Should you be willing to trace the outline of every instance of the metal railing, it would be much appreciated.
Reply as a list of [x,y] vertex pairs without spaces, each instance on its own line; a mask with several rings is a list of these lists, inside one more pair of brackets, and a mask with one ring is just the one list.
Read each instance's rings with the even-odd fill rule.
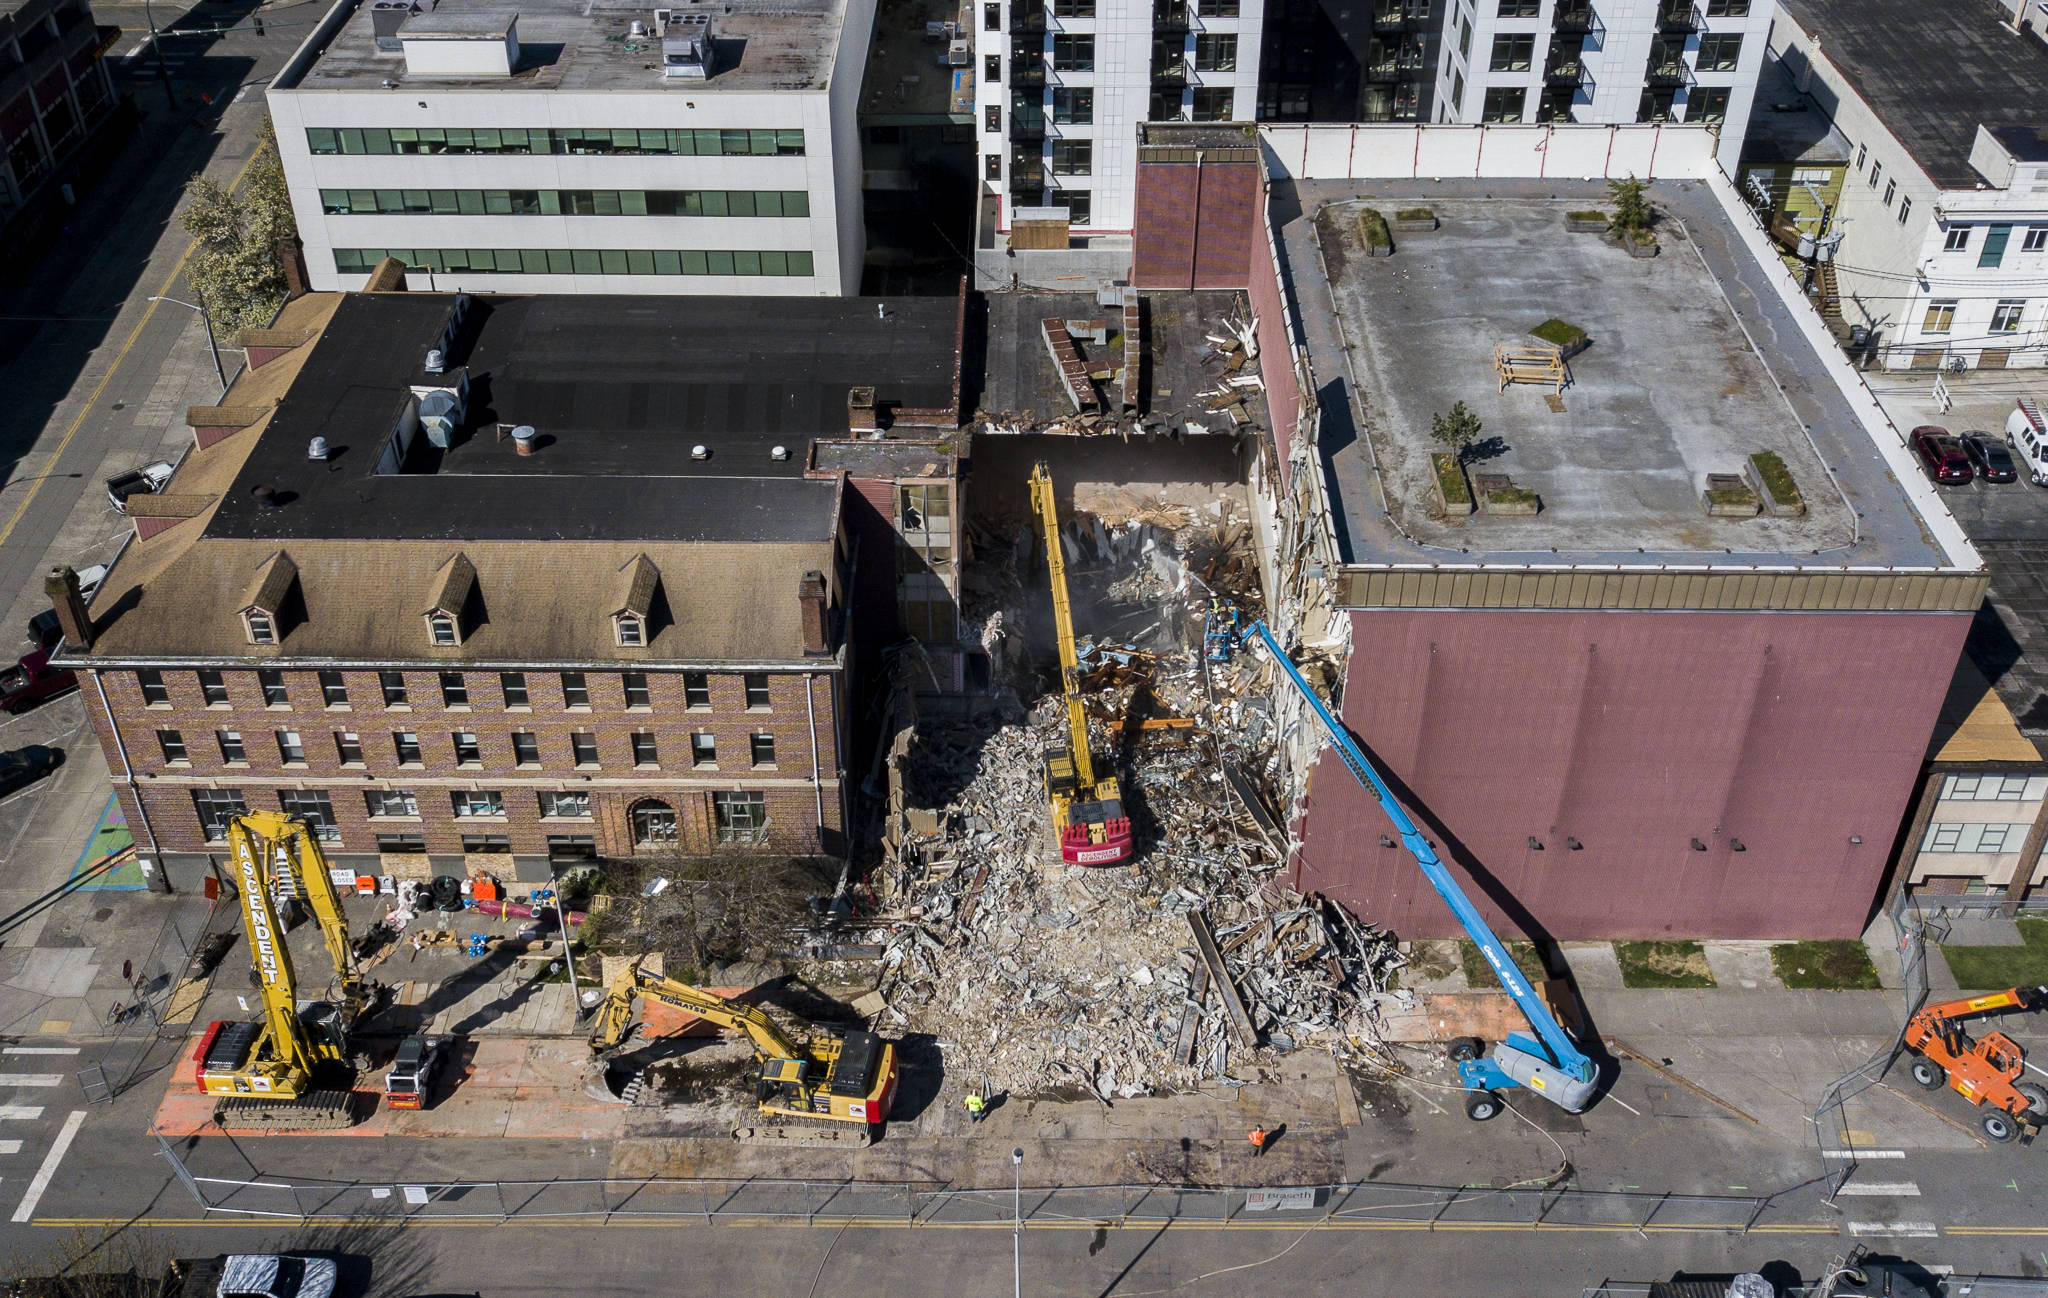
[[937,1183],[736,1179],[602,1178],[449,1182],[308,1180],[263,1176],[228,1178],[194,1175],[171,1143],[158,1137],[159,1151],[204,1213],[301,1221],[405,1218],[490,1221],[573,1219],[767,1220],[944,1227],[1009,1222],[1015,1209],[1025,1222],[1127,1224],[1280,1220],[1306,1225],[1384,1224],[1403,1229],[1469,1229],[1476,1226],[1740,1234],[1747,1233],[1793,1194],[1738,1196],[1592,1190],[1536,1184],[1504,1188],[1367,1183],[1261,1188],[1136,1185],[1028,1187],[1013,1210],[1013,1189],[961,1190]]

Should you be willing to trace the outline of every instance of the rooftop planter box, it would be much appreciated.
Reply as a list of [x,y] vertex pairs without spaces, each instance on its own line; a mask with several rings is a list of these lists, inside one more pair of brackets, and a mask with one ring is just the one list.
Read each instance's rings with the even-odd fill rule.
[[1802,496],[1781,457],[1770,451],[1761,451],[1751,455],[1745,465],[1745,475],[1767,511],[1776,517],[1802,516],[1807,510]]
[[1396,211],[1392,228],[1402,231],[1432,231],[1438,228],[1438,222],[1432,210],[1427,208],[1413,208]]
[[1390,230],[1383,214],[1372,208],[1365,208],[1359,218],[1360,236],[1369,257],[1389,256],[1394,251]]
[[1621,238],[1623,245],[1632,257],[1641,258],[1651,258],[1657,256],[1661,249],[1654,234],[1647,231],[1622,231]]
[[1606,232],[1610,224],[1610,219],[1607,213],[1597,210],[1568,211],[1565,220],[1566,227],[1569,232],[1592,233],[1598,234]]
[[1476,510],[1471,489],[1464,469],[1456,455],[1445,453],[1432,453],[1431,458],[1434,470],[1433,478],[1438,502],[1447,516],[1469,516]]
[[1582,328],[1554,317],[1543,322],[1529,331],[1531,335],[1558,348],[1562,358],[1568,360],[1586,349],[1589,344],[1588,334]]
[[1757,493],[1752,490],[1741,474],[1707,474],[1705,489],[1702,493],[1702,505],[1709,517],[1754,518],[1760,512],[1761,506]]
[[1506,474],[1476,474],[1473,479],[1481,509],[1488,514],[1503,515],[1535,515],[1541,511],[1540,495],[1533,491],[1516,487]]

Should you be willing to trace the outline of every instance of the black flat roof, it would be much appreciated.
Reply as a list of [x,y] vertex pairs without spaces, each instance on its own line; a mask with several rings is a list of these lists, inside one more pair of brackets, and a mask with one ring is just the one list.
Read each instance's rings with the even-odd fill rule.
[[2019,35],[2001,22],[1996,6],[1987,3],[1926,0],[1782,0],[1785,11],[1808,34],[1819,38],[1821,55],[1835,66],[1938,186],[1953,189],[1971,188],[1980,178],[1968,161],[1977,126],[2034,125],[2048,120],[2041,96],[2048,91],[2048,49],[2036,35]]
[[[803,480],[808,440],[847,435],[847,390],[871,385],[881,403],[944,408],[953,402],[957,305],[954,299],[804,299],[568,296],[473,298],[440,376],[424,372],[425,357],[455,307],[458,294],[351,294],[340,304],[207,529],[207,535],[242,538],[523,539],[789,541],[814,539],[830,530],[832,484]],[[399,472],[375,472],[414,389],[452,381],[466,373],[470,390],[464,418],[445,450],[416,434]],[[522,457],[500,427],[533,426],[536,453]],[[324,437],[333,452],[324,464],[306,455],[313,437]],[[273,486],[279,506],[261,505],[251,493],[260,483]]]

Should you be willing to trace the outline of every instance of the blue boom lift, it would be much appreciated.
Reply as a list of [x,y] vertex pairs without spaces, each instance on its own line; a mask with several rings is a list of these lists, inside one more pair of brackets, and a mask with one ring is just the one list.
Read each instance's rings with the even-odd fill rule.
[[1476,1039],[1463,1039],[1451,1048],[1466,1096],[1466,1115],[1481,1122],[1496,1116],[1502,1107],[1495,1090],[1512,1085],[1525,1086],[1571,1113],[1582,1112],[1592,1101],[1598,1078],[1597,1064],[1572,1041],[1367,758],[1296,668],[1262,620],[1249,626],[1246,635],[1260,641],[1313,710],[1345,767],[1377,800],[1430,884],[1455,916],[1541,1039],[1514,1032],[1488,1056],[1480,1056]]

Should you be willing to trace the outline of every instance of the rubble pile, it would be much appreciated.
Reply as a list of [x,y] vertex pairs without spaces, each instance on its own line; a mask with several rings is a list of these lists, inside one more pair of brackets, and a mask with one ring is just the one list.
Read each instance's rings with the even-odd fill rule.
[[[1226,605],[1257,607],[1243,523],[1173,528],[1170,518],[1107,524],[1085,516],[1066,530],[1076,598],[1098,599],[1089,623],[1105,637],[1078,645],[1093,754],[1114,763],[1136,834],[1136,863],[1102,870],[1061,863],[1041,779],[1044,751],[1062,743],[1065,713],[1059,696],[1025,684],[1022,663],[1006,677],[1021,693],[1000,724],[924,720],[901,763],[907,831],[871,880],[888,916],[879,1025],[887,1032],[930,1033],[969,1084],[1017,1094],[1080,1087],[1104,1100],[1273,1077],[1279,1051],[1308,1047],[1381,1058],[1375,996],[1402,961],[1391,937],[1323,898],[1295,896],[1279,877],[1286,837],[1265,792],[1274,768],[1270,667],[1242,648],[1209,662],[1204,635]],[[1003,586],[1027,594],[1029,547],[998,539],[980,551],[987,583],[980,624],[993,640],[1031,621],[1023,598],[999,599]]]

